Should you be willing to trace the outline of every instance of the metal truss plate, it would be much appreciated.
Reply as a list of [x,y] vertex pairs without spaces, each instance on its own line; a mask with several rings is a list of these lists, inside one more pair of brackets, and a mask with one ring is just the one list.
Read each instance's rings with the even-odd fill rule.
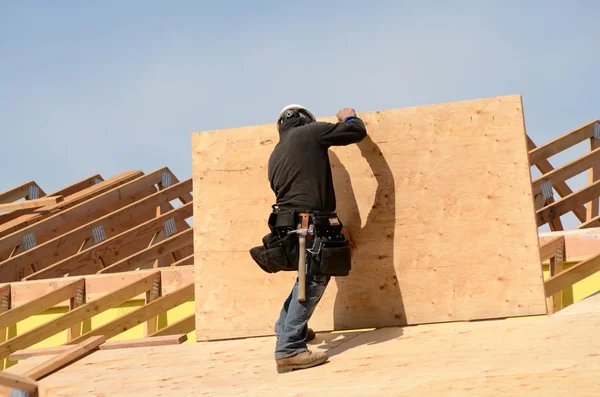
[[177,233],[177,228],[175,223],[174,218],[170,218],[165,221],[163,225],[164,227],[164,233],[166,238],[167,238]]
[[75,300],[77,305],[80,305],[84,303],[84,292],[82,288],[81,287],[77,287],[76,291]]
[[92,235],[94,243],[95,244],[97,244],[105,240],[106,240],[106,238],[104,230],[102,225],[101,225],[94,227],[92,230]]
[[161,184],[163,188],[167,188],[171,186],[172,182],[172,178],[170,173],[168,172],[163,172],[161,178]]
[[33,248],[37,245],[36,244],[35,236],[33,232],[31,232],[22,236],[22,246],[24,250],[28,250]]
[[551,197],[553,197],[553,189],[551,181],[544,181],[540,187],[543,200],[547,200]]
[[599,139],[600,139],[600,123],[598,122],[597,121],[594,125],[594,138]]
[[37,185],[31,184],[29,185],[28,194],[28,199],[31,200],[39,199],[39,188]]

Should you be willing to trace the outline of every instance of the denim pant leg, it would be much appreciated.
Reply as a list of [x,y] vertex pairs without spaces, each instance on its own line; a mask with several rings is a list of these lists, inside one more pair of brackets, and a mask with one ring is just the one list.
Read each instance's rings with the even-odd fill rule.
[[275,334],[278,338],[281,334],[286,320],[290,302],[292,298],[293,293],[293,289],[284,303],[284,304],[281,310],[279,318],[275,324],[274,329]]
[[[281,311],[280,318],[275,326],[276,332],[279,330],[279,338],[276,343],[275,356],[276,359],[284,358],[292,356],[307,350],[306,340],[308,327],[307,324],[326,289],[330,278],[326,276],[313,276],[307,271],[306,284],[306,299],[303,303],[298,301],[298,279],[296,282]],[[310,264],[310,254],[307,254],[307,269],[308,271]]]

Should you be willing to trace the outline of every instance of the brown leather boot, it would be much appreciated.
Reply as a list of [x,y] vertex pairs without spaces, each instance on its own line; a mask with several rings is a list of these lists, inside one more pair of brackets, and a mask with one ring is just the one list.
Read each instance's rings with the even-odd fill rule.
[[304,369],[320,365],[324,363],[328,360],[327,354],[323,352],[317,352],[305,351],[294,356],[286,358],[276,360],[277,368],[277,373],[285,373],[290,372],[294,370],[300,369]]
[[316,336],[315,332],[310,328],[308,328],[307,335],[306,343],[307,342],[314,340]]

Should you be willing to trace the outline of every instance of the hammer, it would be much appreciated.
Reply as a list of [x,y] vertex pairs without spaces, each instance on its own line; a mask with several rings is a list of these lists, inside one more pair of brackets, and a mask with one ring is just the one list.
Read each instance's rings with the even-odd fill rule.
[[299,248],[298,271],[298,280],[299,286],[298,297],[298,301],[302,302],[306,300],[306,235],[312,234],[312,230],[309,230],[308,226],[308,222],[310,214],[308,213],[300,213],[301,223],[298,229],[290,231],[289,233],[297,233],[299,237]]

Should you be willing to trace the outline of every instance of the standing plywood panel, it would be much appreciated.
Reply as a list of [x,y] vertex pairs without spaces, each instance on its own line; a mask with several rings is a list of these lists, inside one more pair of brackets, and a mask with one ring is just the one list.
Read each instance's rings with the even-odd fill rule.
[[[542,314],[546,312],[521,97],[515,95],[503,97],[358,114],[366,123],[369,136],[359,144],[331,148],[330,153],[338,205],[337,212],[352,234],[358,247],[353,253],[353,270],[348,278],[333,278],[310,323],[317,330],[345,329]],[[254,263],[248,252],[269,231],[266,223],[274,198],[267,177],[267,160],[279,138],[274,124],[193,134],[193,165],[197,338],[202,340],[272,334],[273,324],[296,276],[292,273],[266,274]]]

